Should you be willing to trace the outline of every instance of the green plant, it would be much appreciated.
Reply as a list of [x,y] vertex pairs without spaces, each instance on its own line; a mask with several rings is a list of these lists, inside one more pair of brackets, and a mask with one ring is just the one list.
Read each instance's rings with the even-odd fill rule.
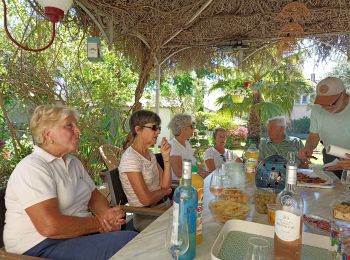
[[303,117],[301,118],[292,120],[288,126],[287,127],[287,131],[293,133],[307,134],[309,133],[310,123],[310,118],[308,117]]

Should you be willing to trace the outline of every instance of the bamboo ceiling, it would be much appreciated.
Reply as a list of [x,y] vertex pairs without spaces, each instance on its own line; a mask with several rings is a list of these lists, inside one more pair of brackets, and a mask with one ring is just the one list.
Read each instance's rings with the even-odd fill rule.
[[[240,44],[247,45],[251,49],[255,49],[267,42],[274,42],[284,37],[283,30],[287,24],[296,22],[302,29],[296,36],[297,38],[314,37],[320,38],[349,33],[350,29],[350,0],[301,0],[294,3],[304,3],[307,9],[306,13],[293,18],[281,17],[281,12],[284,6],[294,1],[280,0],[145,0],[75,0],[74,4],[78,13],[86,22],[95,24],[107,42],[111,46],[116,43],[123,42],[127,48],[138,49],[142,41],[161,61],[178,51],[180,57],[180,51],[200,49],[204,51]],[[183,54],[182,58],[192,58]]]

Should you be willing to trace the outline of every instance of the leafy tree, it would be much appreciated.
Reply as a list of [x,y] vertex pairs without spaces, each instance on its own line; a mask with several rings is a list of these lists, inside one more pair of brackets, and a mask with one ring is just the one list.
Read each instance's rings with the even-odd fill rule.
[[[82,132],[80,149],[77,155],[83,162],[87,169],[98,181],[98,172],[103,166],[99,157],[98,148],[101,144],[109,142],[119,146],[124,142],[125,134],[122,123],[128,113],[127,104],[131,103],[136,85],[138,76],[126,58],[120,53],[107,50],[103,44],[104,61],[97,63],[89,62],[86,57],[85,41],[89,32],[80,28],[72,12],[71,17],[67,17],[65,23],[59,26],[54,44],[44,52],[34,53],[19,50],[11,43],[2,29],[0,33],[0,106],[1,139],[11,137],[7,145],[11,145],[11,162],[17,162],[30,151],[25,149],[29,140],[24,142],[24,138],[19,132],[18,126],[13,123],[9,115],[14,105],[22,107],[23,113],[31,113],[37,105],[59,103],[75,107],[80,111],[80,127]],[[48,27],[37,27],[41,20],[35,15],[30,16],[32,8],[22,4],[22,0],[13,0],[9,10],[17,10],[9,14],[9,22],[18,26],[9,28],[16,39],[27,39],[26,44],[33,46],[43,43],[50,32]],[[35,32],[40,34],[42,38],[38,38],[33,34],[23,34],[27,28],[39,28]]]
[[350,90],[350,63],[345,59],[343,59],[337,64],[329,74],[329,76],[333,76],[342,79],[348,90],[349,88]]
[[[271,48],[257,53],[245,61],[243,68],[238,68],[230,66],[222,67],[218,67],[218,78],[216,83],[211,87],[211,91],[218,89],[222,91],[224,95],[217,99],[217,104],[221,106],[220,111],[231,113],[233,115],[248,116],[248,127],[249,135],[255,143],[259,143],[261,123],[265,121],[270,117],[285,114],[290,114],[293,108],[294,101],[300,93],[307,93],[311,90],[311,86],[304,80],[299,66],[301,61],[299,53],[286,56],[282,56],[278,55],[276,50]],[[232,96],[236,89],[245,89],[246,96],[242,103],[234,103]]]

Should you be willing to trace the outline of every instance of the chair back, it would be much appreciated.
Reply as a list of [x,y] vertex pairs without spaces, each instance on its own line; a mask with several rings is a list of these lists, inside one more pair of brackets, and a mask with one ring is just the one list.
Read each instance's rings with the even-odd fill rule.
[[5,222],[5,215],[6,211],[5,200],[6,187],[1,187],[0,190],[0,247],[1,249],[4,245],[3,238],[3,233]]
[[164,163],[163,158],[161,153],[156,153],[155,155],[157,162],[164,171]]
[[107,182],[109,189],[110,192],[112,205],[125,205],[127,202],[127,198],[125,193],[124,192],[119,176],[119,172],[118,168],[115,168],[115,169],[107,171],[105,177],[105,181]]
[[120,162],[120,161],[123,151],[122,149],[117,147],[110,144],[104,144],[99,147],[99,151],[102,158],[108,169],[108,170],[112,170],[118,167]]

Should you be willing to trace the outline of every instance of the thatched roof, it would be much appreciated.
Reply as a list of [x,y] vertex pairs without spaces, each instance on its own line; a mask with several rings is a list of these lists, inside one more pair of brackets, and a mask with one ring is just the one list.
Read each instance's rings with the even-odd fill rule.
[[[304,3],[307,10],[297,9],[288,14],[281,15],[283,8],[294,1],[280,0],[148,0],[75,0],[74,3],[81,16],[87,15],[85,21],[96,23],[109,44],[123,42],[127,48],[137,50],[141,41],[162,61],[179,50],[178,59],[195,59],[196,55],[187,56],[185,51],[207,53],[218,48],[222,50],[238,46],[256,49],[267,43],[275,42],[288,36],[293,36],[297,38],[310,37],[325,38],[326,41],[332,40],[335,35],[350,33],[350,0],[301,0],[293,3]],[[291,28],[290,34],[287,27],[291,24],[297,24],[300,28]],[[341,41],[340,46],[346,48],[346,43]],[[180,54],[184,50],[182,58]]]

